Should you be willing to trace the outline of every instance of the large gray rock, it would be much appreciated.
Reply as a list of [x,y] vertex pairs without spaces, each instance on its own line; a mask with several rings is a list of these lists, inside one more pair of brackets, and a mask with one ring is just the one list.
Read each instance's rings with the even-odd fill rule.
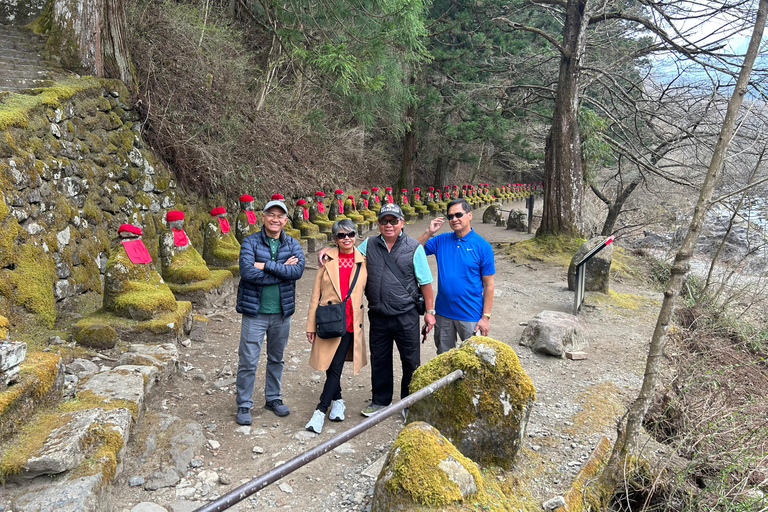
[[20,370],[19,365],[25,360],[27,347],[26,343],[9,341],[0,341],[0,389],[18,380]]
[[154,491],[162,488],[175,486],[180,481],[180,477],[174,468],[167,467],[160,471],[155,471],[148,477],[144,485],[144,489],[150,491]]
[[160,372],[159,378],[163,380],[169,380],[177,370],[179,355],[178,349],[176,345],[172,343],[158,344],[160,345],[137,344],[133,344],[129,347],[127,352],[120,357],[116,364],[117,366],[124,365],[148,365],[157,367]]
[[140,373],[143,376],[145,385],[144,393],[147,395],[152,391],[155,385],[160,379],[160,372],[158,368],[154,366],[134,365],[120,365],[112,369],[115,371],[123,371]]
[[54,475],[78,467],[91,452],[100,445],[99,440],[94,440],[94,429],[100,429],[116,431],[120,436],[123,442],[121,450],[125,447],[130,434],[131,418],[130,410],[120,408],[107,411],[97,408],[73,412],[65,414],[66,423],[51,432],[41,448],[28,459],[19,474],[19,478],[31,478],[41,475]]
[[482,222],[496,225],[498,220],[501,216],[501,204],[491,204],[484,212],[482,218]]
[[527,211],[519,209],[512,209],[508,215],[506,228],[509,230],[515,230],[523,232],[527,232]]
[[98,397],[103,398],[103,402],[107,404],[114,400],[122,400],[128,402],[138,418],[143,414],[145,393],[145,385],[143,373],[135,371],[110,369],[93,375],[86,379],[82,379],[78,384],[78,393],[89,392]]
[[154,503],[148,502],[143,502],[138,504],[131,508],[130,512],[168,512],[168,510],[161,506]]
[[185,476],[190,463],[194,457],[202,452],[206,442],[202,426],[197,423],[191,422],[185,424],[176,434],[171,437],[171,446],[170,451],[171,461],[174,467],[180,476]]
[[[608,294],[610,281],[610,269],[612,261],[613,249],[613,244],[609,244],[592,257],[588,262],[584,264],[585,270],[585,291],[596,291]],[[602,243],[606,238],[601,236],[592,238],[582,244],[573,257],[568,270],[568,288],[571,292],[576,290],[576,264],[584,259],[587,253]]]
[[472,460],[462,455],[438,430],[424,422],[413,422],[404,427],[393,444],[382,470],[375,484],[371,512],[424,510],[426,505],[430,509],[438,510],[446,506],[459,506],[484,487],[483,476]]
[[511,467],[521,445],[534,397],[534,388],[530,379],[522,368],[514,351],[508,345],[487,337],[474,336],[460,343],[458,347],[434,358],[415,372],[410,390],[414,392],[457,369],[464,370],[464,378],[440,389],[410,407],[408,421],[424,421],[435,427],[452,442],[461,453],[484,466]]
[[72,480],[64,480],[25,494],[13,502],[12,509],[17,512],[83,512],[106,511],[111,510],[109,501],[105,499],[104,487],[102,483],[102,475],[100,473],[93,475],[79,478]]
[[565,357],[565,352],[582,350],[588,346],[588,340],[586,330],[578,318],[571,314],[553,311],[543,311],[529,321],[521,336],[520,344],[530,348],[535,352],[561,357]]

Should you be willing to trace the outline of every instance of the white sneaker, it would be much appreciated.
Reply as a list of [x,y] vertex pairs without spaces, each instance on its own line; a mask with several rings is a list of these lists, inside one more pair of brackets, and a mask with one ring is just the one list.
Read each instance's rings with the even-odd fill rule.
[[305,429],[319,434],[321,433],[325,418],[325,414],[319,410],[315,410],[312,417],[308,423],[306,424]]
[[334,400],[329,414],[329,419],[332,421],[343,421],[345,418],[344,411],[345,413],[345,405],[343,399],[338,400]]

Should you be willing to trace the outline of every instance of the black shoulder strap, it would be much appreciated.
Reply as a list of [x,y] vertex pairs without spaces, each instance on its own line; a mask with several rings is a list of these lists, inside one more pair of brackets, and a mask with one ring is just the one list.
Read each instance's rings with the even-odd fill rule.
[[407,283],[405,278],[401,271],[394,262],[391,257],[383,241],[379,238],[380,245],[379,247],[383,252],[383,257],[386,264],[390,270],[401,283],[405,289],[410,295],[413,300],[416,301],[417,292],[411,290],[411,286]]
[[343,300],[342,302],[346,302],[349,298],[350,297],[356,283],[361,267],[361,263],[357,263],[357,268],[354,275],[352,283],[351,283],[346,296]]

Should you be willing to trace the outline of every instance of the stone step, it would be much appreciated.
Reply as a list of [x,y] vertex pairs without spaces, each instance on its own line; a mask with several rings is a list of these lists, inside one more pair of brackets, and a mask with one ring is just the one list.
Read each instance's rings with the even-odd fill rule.
[[39,61],[25,60],[19,59],[15,60],[11,59],[6,59],[0,56],[0,70],[8,71],[19,70],[40,70],[41,68],[45,68],[44,64]]
[[48,76],[48,72],[45,70],[29,68],[25,69],[13,69],[0,66],[0,75],[4,76],[7,79],[11,79],[16,81],[29,80],[45,80]]
[[42,87],[50,83],[47,79],[43,78],[31,79],[19,79],[19,80],[4,78],[0,78],[0,90],[9,91],[17,91],[30,88]]

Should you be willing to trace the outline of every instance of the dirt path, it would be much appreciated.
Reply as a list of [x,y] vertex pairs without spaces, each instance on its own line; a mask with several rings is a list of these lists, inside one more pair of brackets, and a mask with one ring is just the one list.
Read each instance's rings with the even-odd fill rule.
[[[537,401],[530,419],[525,449],[515,473],[523,474],[535,499],[544,500],[564,491],[602,434],[613,436],[615,420],[624,410],[618,405],[634,398],[640,383],[645,354],[657,308],[647,300],[637,309],[630,310],[605,306],[586,306],[581,317],[590,330],[589,358],[579,362],[536,355],[518,344],[525,322],[542,310],[571,311],[573,294],[567,291],[565,270],[538,263],[514,264],[500,251],[504,244],[531,236],[480,223],[482,215],[478,212],[472,227],[494,245],[496,254],[496,289],[490,335],[514,347],[537,390]],[[202,424],[206,437],[221,444],[218,450],[205,449],[203,465],[189,476],[188,485],[196,483],[195,474],[206,468],[231,481],[231,485],[210,485],[196,492],[196,496],[221,494],[365,419],[357,412],[367,405],[370,395],[370,365],[354,377],[348,364],[341,379],[348,419],[341,423],[326,422],[322,435],[307,433],[304,428],[319,398],[325,376],[308,365],[310,347],[303,332],[315,269],[309,267],[298,284],[297,307],[286,352],[282,395],[292,414],[280,419],[263,408],[264,361],[260,361],[256,381],[254,421],[249,435],[237,430],[233,384],[226,385],[236,371],[240,318],[233,308],[209,313],[208,341],[181,348],[182,373],[148,403],[148,413],[131,442],[122,473],[114,489],[114,510],[129,510],[139,502],[153,502],[172,510],[184,510],[178,500],[192,492],[182,490],[186,483],[152,492],[127,485],[130,477],[146,476],[162,467],[161,450],[147,450],[146,439],[157,427],[158,414],[165,413]],[[369,510],[375,477],[364,475],[366,468],[375,476],[375,464],[386,452],[404,423],[398,415],[387,420],[334,451],[300,469],[240,504],[240,510],[263,510],[274,508],[302,511]],[[436,356],[431,334],[421,350],[422,364]],[[406,232],[417,237],[427,226],[427,220],[406,226]],[[611,288],[620,292],[644,293],[614,283]],[[436,275],[434,258],[429,261]]]

